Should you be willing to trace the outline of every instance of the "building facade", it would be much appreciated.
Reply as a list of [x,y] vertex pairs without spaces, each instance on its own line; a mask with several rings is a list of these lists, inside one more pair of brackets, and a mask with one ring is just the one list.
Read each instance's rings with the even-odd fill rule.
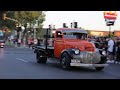
[[[109,31],[105,31],[95,30],[87,30],[89,35],[92,36],[96,36],[99,37],[97,36],[102,37],[109,36]],[[113,34],[113,32],[110,32],[110,34]]]
[[116,36],[120,37],[120,30],[115,30],[114,32],[114,36]]
[[[110,31],[97,30],[87,30],[89,35],[92,36],[98,36],[96,37],[100,36],[98,37],[104,37],[109,36],[109,32]],[[115,36],[120,36],[120,30],[114,30],[114,32],[111,31],[110,33],[114,35]],[[46,33],[47,28],[43,28],[41,31],[42,35],[42,38]],[[51,31],[49,29],[48,33],[50,36]]]

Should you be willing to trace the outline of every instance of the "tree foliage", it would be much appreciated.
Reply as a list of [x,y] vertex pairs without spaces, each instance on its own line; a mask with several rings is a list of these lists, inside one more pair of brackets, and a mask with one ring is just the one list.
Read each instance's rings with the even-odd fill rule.
[[29,23],[31,27],[32,24],[36,24],[36,21],[40,22],[39,23],[39,25],[41,25],[45,19],[45,13],[44,15],[43,11],[15,11],[14,16],[15,16],[15,20],[16,18],[21,24],[25,26],[28,22]]
[[[37,31],[38,29],[37,33],[41,33],[40,32],[40,31],[43,26],[43,24],[42,24],[45,20],[45,13],[42,11],[8,11],[7,13],[7,17],[12,18],[10,19],[14,19],[12,20],[8,19],[0,21],[0,27],[3,28],[1,27],[6,27],[12,30],[14,30],[16,26],[16,23],[18,22],[15,22],[15,20],[19,22],[21,23],[21,25],[25,27],[24,34],[22,35],[26,35],[27,31],[27,30],[31,29],[32,31],[33,25],[36,25],[37,27]],[[27,24],[31,24],[30,25],[29,29],[27,29]],[[37,35],[39,36],[41,34]]]
[[[23,25],[24,25],[24,26],[28,23],[32,25],[33,23],[33,25],[37,23],[38,23],[38,26],[42,27],[42,24],[45,20],[45,15],[43,11],[8,11],[7,16],[8,17],[12,19],[16,19],[18,21]],[[0,26],[3,27],[4,27],[4,26],[9,28],[12,29],[15,27],[16,22],[11,20],[5,19],[7,20],[4,20],[0,21]]]
[[[0,23],[1,29],[2,27],[6,27],[12,30],[13,29],[15,28],[15,22],[10,20],[4,20],[0,21]],[[14,18],[14,11],[10,11],[7,13],[7,17]]]
[[[42,24],[45,20],[45,13],[42,11],[15,11],[14,15],[16,20],[18,20],[25,28],[25,32],[27,32],[27,29],[26,29],[28,22],[30,26],[30,31],[33,27],[33,25],[37,24],[38,27],[37,28],[41,28],[44,26]],[[41,29],[37,29],[39,30]],[[40,31],[38,31],[38,32],[39,32]]]

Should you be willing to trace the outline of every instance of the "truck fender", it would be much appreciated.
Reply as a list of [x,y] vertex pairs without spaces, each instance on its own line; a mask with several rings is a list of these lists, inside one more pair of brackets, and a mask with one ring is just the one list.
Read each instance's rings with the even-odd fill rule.
[[100,63],[104,64],[104,62],[105,64],[107,60],[107,56],[101,55],[101,59]]
[[73,58],[74,52],[72,49],[66,49],[61,52],[61,57],[64,52],[65,52],[72,58]]
[[36,54],[40,54],[40,52],[37,48],[36,50]]

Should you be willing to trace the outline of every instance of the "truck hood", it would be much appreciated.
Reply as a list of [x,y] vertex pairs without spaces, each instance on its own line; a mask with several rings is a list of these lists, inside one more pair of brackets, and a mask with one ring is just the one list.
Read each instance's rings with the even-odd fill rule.
[[82,51],[86,51],[84,50],[89,51],[95,51],[95,45],[93,43],[89,42],[86,40],[81,40],[77,39],[79,40],[73,39],[68,40],[70,39],[66,40],[65,41],[65,48],[77,48]]

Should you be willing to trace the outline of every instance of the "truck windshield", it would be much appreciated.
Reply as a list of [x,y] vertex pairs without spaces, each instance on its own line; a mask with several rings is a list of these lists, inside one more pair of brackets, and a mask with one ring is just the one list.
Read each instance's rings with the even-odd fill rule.
[[70,33],[71,32],[67,33],[69,32],[65,33],[64,34],[64,38],[69,39],[77,39],[86,40],[87,36],[87,34],[85,33],[80,33],[76,32],[78,33],[74,32]]

